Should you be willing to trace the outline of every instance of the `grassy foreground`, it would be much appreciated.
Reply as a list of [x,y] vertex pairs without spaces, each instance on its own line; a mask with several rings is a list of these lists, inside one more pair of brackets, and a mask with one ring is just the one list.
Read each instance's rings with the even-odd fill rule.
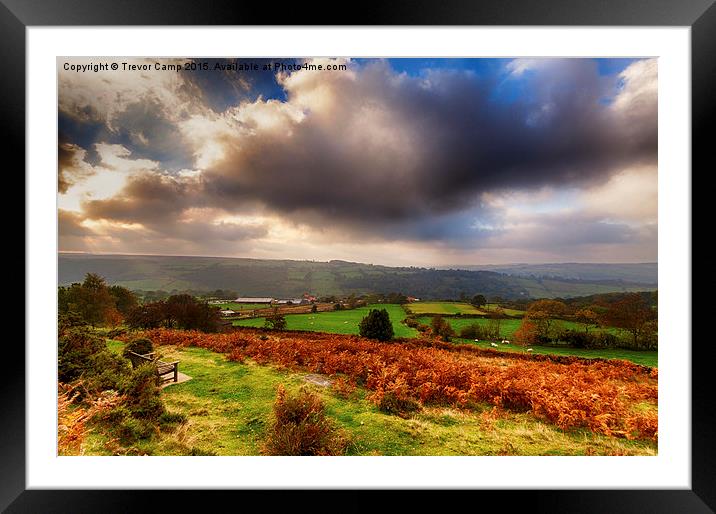
[[[350,441],[347,454],[355,455],[656,455],[657,445],[646,441],[632,441],[599,435],[586,430],[563,431],[549,424],[537,420],[528,413],[501,413],[495,417],[489,407],[474,412],[448,408],[426,408],[406,419],[382,413],[366,399],[366,391],[359,388],[347,399],[337,395],[330,386],[325,387],[306,382],[310,375],[259,365],[249,361],[243,364],[226,360],[224,355],[202,349],[161,346],[160,351],[168,360],[181,360],[180,369],[193,378],[187,382],[170,386],[163,390],[162,396],[169,410],[186,414],[189,420],[171,433],[161,433],[158,438],[137,445],[140,452],[155,455],[186,455],[191,448],[222,455],[259,455],[265,431],[271,422],[272,410],[277,386],[282,383],[290,393],[295,393],[305,385],[322,397],[327,414]],[[87,437],[85,451],[87,455],[108,455],[106,437],[96,432]],[[111,341],[107,344],[115,351],[120,352],[123,343]]]

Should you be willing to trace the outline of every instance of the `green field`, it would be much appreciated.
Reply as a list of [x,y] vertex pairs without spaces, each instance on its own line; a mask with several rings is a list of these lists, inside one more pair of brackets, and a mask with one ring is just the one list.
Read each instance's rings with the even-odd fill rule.
[[[223,455],[257,455],[272,418],[272,409],[277,385],[283,384],[289,393],[295,394],[301,386],[306,386],[319,395],[325,403],[327,415],[350,442],[347,455],[653,455],[657,454],[656,444],[598,435],[586,430],[563,431],[526,413],[505,412],[495,420],[486,415],[491,409],[471,411],[439,407],[427,407],[405,419],[380,412],[366,397],[370,392],[359,388],[347,399],[337,396],[331,388],[307,383],[305,373],[283,371],[270,366],[261,366],[249,361],[243,364],[227,361],[224,355],[197,348],[176,349],[172,347],[159,347],[160,353],[168,360],[179,360],[181,370],[193,379],[163,389],[162,397],[169,411],[186,415],[189,419],[172,432],[162,432],[153,440],[140,442],[136,445],[139,452],[154,455],[186,455],[195,450]],[[93,429],[86,437],[85,455],[109,455],[107,436]],[[121,351],[122,343],[110,341],[108,346],[115,351]]]
[[[473,324],[486,325],[491,321],[486,318],[445,318],[450,324],[457,334],[459,334],[460,330]],[[509,339],[513,337],[514,332],[518,329],[522,321],[518,319],[503,319],[501,322],[500,332],[502,337]],[[422,316],[417,319],[422,324],[430,325],[432,321],[432,317],[428,316]]]
[[[545,346],[533,345],[533,354],[570,355],[587,358],[620,359],[651,367],[658,367],[658,351],[637,351],[617,348],[595,349],[583,349],[564,346]],[[489,341],[478,341],[455,338],[453,341],[476,345],[485,348],[492,348],[502,351],[510,351],[526,352],[522,347],[515,345],[513,340],[509,345],[498,344],[497,348],[492,347]],[[451,325],[458,336],[461,329],[474,323],[482,325],[489,323],[489,319],[479,318],[466,319],[454,318],[445,318]],[[508,340],[512,340],[515,332],[521,324],[521,320],[515,319],[504,319],[501,323],[501,336]],[[568,321],[558,320],[562,327],[572,329],[580,329],[578,324]],[[425,316],[419,318],[420,323],[430,325],[433,318]],[[604,329],[617,334],[619,329],[609,327]]]
[[[637,351],[617,348],[595,349],[588,349],[574,348],[566,346],[544,346],[534,345],[529,348],[533,348],[533,354],[574,356],[585,358],[594,358],[626,360],[638,364],[651,367],[658,367],[658,351]],[[472,340],[454,338],[453,341],[457,343],[469,344],[485,348],[490,348],[502,351],[513,352],[526,353],[526,349],[513,343],[503,345],[499,343],[497,348],[492,347],[489,341],[482,341],[476,342]]]
[[[522,317],[525,313],[525,311],[521,310],[506,308],[502,307],[504,314],[508,316],[518,317]],[[483,307],[488,313],[501,306],[498,304],[488,304]]]
[[486,314],[484,311],[480,310],[469,304],[457,302],[417,302],[406,305],[412,314],[441,314],[445,315],[458,314],[475,314],[477,315]]
[[[399,304],[377,304],[355,309],[315,313],[285,315],[288,330],[303,330],[324,332],[340,334],[359,334],[358,324],[368,313],[371,308],[385,308],[388,312],[394,328],[395,337],[415,337],[418,333],[400,322],[407,316],[405,312]],[[235,321],[233,326],[264,327],[264,318],[253,318]]]
[[[451,325],[458,334],[462,328],[476,323],[480,325],[485,325],[491,322],[488,318],[445,318]],[[506,339],[510,339],[514,336],[514,332],[518,329],[522,321],[519,319],[502,319],[500,327],[500,335]],[[583,330],[582,326],[576,322],[563,320],[554,320],[553,323],[563,329],[576,330]],[[431,316],[422,316],[418,318],[420,323],[430,325],[432,320]],[[605,330],[616,335],[620,333],[620,329],[612,327],[605,327],[601,330]]]

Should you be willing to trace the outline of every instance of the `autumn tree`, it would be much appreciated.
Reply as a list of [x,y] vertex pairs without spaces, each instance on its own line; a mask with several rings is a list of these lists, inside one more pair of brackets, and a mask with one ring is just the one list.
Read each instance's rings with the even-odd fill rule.
[[156,328],[161,326],[167,328],[194,329],[206,332],[214,332],[219,329],[221,322],[218,308],[211,306],[205,301],[200,301],[188,294],[172,295],[165,301],[159,301],[137,306],[129,312],[126,318],[127,324],[133,328]]
[[127,325],[132,328],[139,328],[144,329],[157,328],[163,325],[165,320],[164,306],[164,302],[160,301],[156,302],[151,302],[136,307],[129,312],[126,318]]
[[633,346],[639,346],[640,340],[648,331],[651,331],[656,319],[656,313],[648,304],[640,294],[632,293],[627,295],[621,300],[611,304],[604,317],[606,324],[623,329],[629,332],[632,337]]
[[127,315],[130,311],[138,305],[137,297],[133,292],[126,288],[121,286],[114,285],[109,287],[109,292],[115,302],[115,306],[116,310],[123,315]]
[[455,334],[453,329],[449,322],[445,320],[442,316],[437,315],[432,318],[431,326],[432,332],[435,336],[441,337],[445,341],[449,341]]
[[580,323],[584,328],[585,333],[588,333],[590,328],[595,328],[599,326],[599,315],[593,310],[588,308],[584,308],[577,311],[574,316],[576,322]]
[[536,324],[527,318],[523,318],[520,326],[514,333],[514,339],[516,343],[522,346],[530,346],[536,344],[538,337],[538,329]]
[[115,308],[115,302],[103,277],[93,273],[88,273],[82,283],[75,283],[68,287],[58,289],[58,305],[60,313],[75,312],[88,323],[94,326],[107,322],[105,316]]
[[547,339],[551,338],[554,334],[556,323],[556,318],[564,316],[567,311],[567,306],[562,301],[545,299],[543,300],[538,300],[530,304],[525,314],[525,318],[534,324],[539,336]]

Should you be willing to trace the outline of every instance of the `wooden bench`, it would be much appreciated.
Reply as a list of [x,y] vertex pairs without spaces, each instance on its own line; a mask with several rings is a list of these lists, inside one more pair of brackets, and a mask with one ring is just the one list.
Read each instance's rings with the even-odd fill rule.
[[[169,382],[178,382],[178,367],[179,361],[169,362],[162,361],[155,357],[155,353],[141,354],[129,351],[129,358],[135,368],[143,364],[149,363],[155,365],[157,373],[162,383]],[[168,377],[165,376],[169,374],[173,374]]]

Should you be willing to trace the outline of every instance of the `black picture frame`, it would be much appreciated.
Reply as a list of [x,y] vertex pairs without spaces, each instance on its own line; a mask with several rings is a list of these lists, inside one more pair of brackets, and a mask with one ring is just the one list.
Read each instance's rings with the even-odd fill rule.
[[[320,16],[298,5],[279,16],[276,4],[241,5],[229,0],[202,3],[192,0],[0,0],[0,61],[4,68],[0,75],[0,118],[2,146],[18,155],[17,169],[25,169],[24,153],[16,150],[25,147],[25,68],[26,50],[25,29],[30,26],[198,25],[400,25],[669,26],[691,27],[692,119],[692,170],[715,170],[710,131],[716,106],[716,6],[713,0],[483,0],[477,3],[464,0],[363,2],[348,14],[327,10]],[[294,491],[291,496],[263,491],[129,491],[25,490],[25,350],[18,345],[5,347],[4,356],[15,365],[5,367],[0,385],[0,394],[3,401],[0,446],[0,508],[12,512],[126,512],[160,504],[169,511],[188,506],[191,499],[211,495],[212,505],[227,500],[231,506],[239,496],[243,506],[271,495],[271,507],[305,505],[307,491]],[[712,398],[707,344],[692,344],[692,488],[688,490],[555,490],[450,492],[452,504],[468,494],[490,499],[507,506],[529,504],[531,511],[606,512],[714,512],[716,508],[716,456],[713,432],[715,403]],[[350,491],[339,500],[328,499],[323,491],[321,503],[337,511],[371,508],[375,491]],[[414,491],[403,505],[424,504],[426,491]]]

